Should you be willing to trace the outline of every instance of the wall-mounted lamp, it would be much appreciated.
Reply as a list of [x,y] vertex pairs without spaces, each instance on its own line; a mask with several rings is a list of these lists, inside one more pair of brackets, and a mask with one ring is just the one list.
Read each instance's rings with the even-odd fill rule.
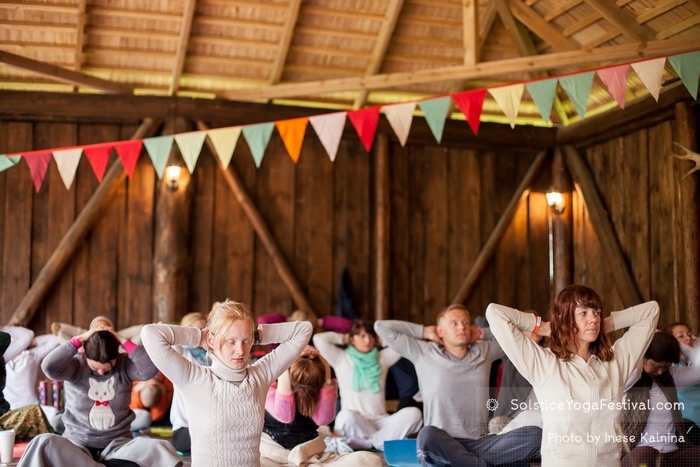
[[181,173],[182,168],[178,166],[174,165],[169,165],[171,166],[166,167],[165,173],[165,177],[166,185],[169,190],[174,191],[178,189],[179,180]]
[[562,214],[564,210],[565,206],[564,194],[557,192],[547,192],[546,195],[547,203],[553,210],[557,214]]

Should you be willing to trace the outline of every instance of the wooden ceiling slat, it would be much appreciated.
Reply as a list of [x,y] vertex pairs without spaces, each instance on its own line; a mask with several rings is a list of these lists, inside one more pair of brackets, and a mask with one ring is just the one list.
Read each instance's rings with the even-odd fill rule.
[[181,26],[176,55],[173,66],[172,78],[168,93],[170,95],[174,95],[177,91],[179,87],[179,83],[184,67],[192,24],[194,20],[196,4],[197,0],[186,0],[181,22]]
[[568,12],[577,6],[581,4],[585,0],[571,0],[547,12],[543,17],[544,21],[550,22],[560,16]]
[[285,21],[285,26],[282,32],[278,45],[278,50],[270,72],[269,83],[274,85],[280,81],[289,52],[298,18],[301,5],[301,0],[291,0],[286,11],[287,17]]
[[296,28],[296,34],[319,35],[324,35],[338,37],[342,37],[350,39],[372,39],[377,36],[375,34],[359,31],[355,31],[331,29],[325,29],[317,27],[310,27],[301,25]]
[[609,0],[585,0],[583,1],[600,14],[609,22],[620,30],[626,37],[639,42],[653,39],[654,35],[649,29],[639,24],[634,16],[610,3]]
[[65,13],[72,14],[76,13],[76,7],[72,4],[58,4],[36,3],[23,2],[6,2],[0,3],[0,9],[6,10],[25,11],[35,11],[57,13]]
[[668,0],[652,8],[641,14],[636,17],[636,21],[641,24],[645,23],[682,4],[686,3],[686,0]]
[[342,50],[337,48],[327,47],[317,47],[293,45],[290,50],[297,53],[313,56],[346,57],[352,59],[356,59],[366,61],[370,57],[370,52],[357,51],[353,50]]
[[13,29],[21,31],[25,31],[64,32],[68,32],[73,33],[75,29],[75,24],[71,23],[55,23],[51,24],[47,23],[31,22],[4,21],[0,20],[0,27],[8,30]]
[[238,39],[207,36],[202,36],[190,35],[190,43],[201,45],[218,45],[227,47],[243,49],[250,48],[259,48],[271,50],[277,50],[277,44],[264,42],[249,41]]
[[242,0],[206,0],[206,5],[219,5],[225,7],[247,8],[281,10],[280,11],[286,10],[288,7],[286,2],[270,2],[272,1],[261,2],[257,0],[246,1]]
[[519,21],[525,25],[535,34],[552,46],[555,50],[564,51],[570,51],[578,49],[574,44],[552,25],[546,21],[533,10],[517,0],[509,0],[509,8],[511,12]]
[[136,9],[123,9],[111,7],[103,7],[90,5],[90,13],[91,17],[96,17],[100,16],[111,17],[136,18],[154,21],[166,21],[179,22],[182,17],[182,13],[178,12],[170,12]]
[[680,33],[681,32],[700,23],[700,14],[697,14],[685,20],[678,23],[671,27],[658,32],[656,37],[660,40],[666,39]]
[[461,32],[462,26],[462,21],[458,19],[452,18],[447,19],[443,18],[414,17],[406,15],[402,18],[401,23],[402,27],[410,26],[417,27],[430,27],[444,29],[459,29]]
[[373,89],[432,82],[448,81],[454,79],[469,79],[509,73],[534,71],[538,70],[592,64],[597,64],[615,60],[631,60],[683,52],[690,50],[689,44],[697,44],[700,36],[695,36],[642,43],[634,43],[608,47],[595,50],[576,50],[529,57],[521,57],[477,64],[476,66],[460,66],[420,70],[391,74],[383,74],[365,77],[321,80],[321,81],[286,84],[242,91],[222,93],[227,98],[237,100],[247,100],[265,98],[280,98],[304,95],[308,96],[328,92],[335,92],[362,89]]
[[251,30],[272,31],[278,32],[282,27],[284,25],[277,23],[252,22],[248,21],[214,17],[198,16],[197,21],[197,25],[206,26],[222,26],[235,31],[243,29]]
[[609,42],[623,34],[620,31],[616,30],[615,31],[611,31],[591,41],[584,44],[583,47],[585,49],[591,49],[599,47],[604,44]]
[[306,16],[311,15],[325,17],[330,17],[334,18],[341,17],[355,20],[364,21],[368,20],[378,22],[383,21],[384,15],[379,11],[375,11],[377,12],[349,8],[347,9],[320,7],[322,6],[304,5],[304,15]]
[[[390,0],[383,18],[381,27],[365,70],[365,75],[372,75],[378,73],[380,70],[400,14],[404,4],[404,0]],[[361,108],[365,105],[368,95],[368,90],[362,90],[356,98],[352,107],[356,109]]]
[[566,37],[570,37],[575,34],[603,19],[599,14],[593,14],[577,21],[570,26],[562,30],[562,34]]

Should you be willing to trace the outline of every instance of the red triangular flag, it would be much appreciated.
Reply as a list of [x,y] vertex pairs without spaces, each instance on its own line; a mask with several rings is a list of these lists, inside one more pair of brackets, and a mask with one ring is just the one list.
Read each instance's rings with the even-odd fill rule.
[[29,167],[32,179],[36,192],[40,191],[50,161],[52,156],[52,151],[48,149],[48,151],[27,153],[23,155],[26,162]]
[[103,143],[99,144],[91,145],[83,147],[83,151],[90,164],[99,183],[102,182],[106,169],[107,163],[108,162],[112,147],[112,143]]
[[113,145],[130,179],[132,176],[139,158],[143,144],[143,140],[133,140],[118,142]]
[[484,99],[487,91],[487,88],[476,89],[476,90],[461,92],[451,96],[457,106],[465,116],[468,123],[475,135],[478,134],[480,119],[482,112]]
[[365,148],[369,152],[371,149],[376,131],[380,114],[380,108],[379,106],[347,112],[347,118],[350,120]]

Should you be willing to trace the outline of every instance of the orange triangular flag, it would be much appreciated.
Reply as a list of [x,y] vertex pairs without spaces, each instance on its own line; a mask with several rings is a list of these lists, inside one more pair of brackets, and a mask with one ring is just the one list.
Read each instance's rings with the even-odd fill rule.
[[23,154],[24,159],[29,167],[32,179],[36,192],[39,192],[43,183],[48,166],[52,156],[52,150],[35,152]]
[[298,161],[302,144],[304,139],[305,132],[308,122],[308,117],[299,118],[279,121],[275,122],[276,127],[291,158],[296,164]]
[[131,140],[114,143],[114,147],[130,179],[133,175],[134,170],[140,155],[143,144],[143,140]]
[[112,143],[103,143],[99,144],[91,145],[83,147],[83,151],[90,164],[99,183],[102,182],[106,169],[107,163],[108,162],[112,147]]

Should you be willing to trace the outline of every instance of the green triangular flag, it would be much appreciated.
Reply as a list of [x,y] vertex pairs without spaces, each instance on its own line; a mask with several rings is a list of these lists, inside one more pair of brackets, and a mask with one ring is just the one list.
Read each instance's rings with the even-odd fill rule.
[[582,120],[584,119],[587,105],[595,73],[594,71],[591,71],[559,78],[559,81],[562,87],[570,97],[578,114]]
[[12,156],[0,155],[0,172],[1,172],[17,164],[21,158],[21,156]]
[[172,136],[161,136],[157,137],[147,138],[143,140],[144,145],[149,155],[159,179],[162,179],[172,148],[174,137]]
[[544,121],[547,123],[549,122],[557,84],[557,78],[551,78],[553,79],[542,80],[531,82],[525,84],[527,90],[538,109]]
[[420,101],[418,104],[420,108],[423,112],[426,120],[437,142],[440,143],[443,133],[445,123],[451,102],[451,98],[448,96],[444,97]]
[[694,99],[697,99],[698,89],[698,81],[700,78],[700,51],[696,51],[683,54],[667,57],[667,59],[671,64]]
[[190,173],[192,174],[196,165],[196,163],[201,153],[202,147],[206,139],[206,131],[196,131],[174,135],[174,138],[179,148],[184,161]]
[[253,125],[243,127],[242,132],[249,146],[255,162],[256,167],[259,168],[263,159],[266,148],[269,143],[272,133],[275,127],[274,122],[267,122],[269,123],[264,123]]

